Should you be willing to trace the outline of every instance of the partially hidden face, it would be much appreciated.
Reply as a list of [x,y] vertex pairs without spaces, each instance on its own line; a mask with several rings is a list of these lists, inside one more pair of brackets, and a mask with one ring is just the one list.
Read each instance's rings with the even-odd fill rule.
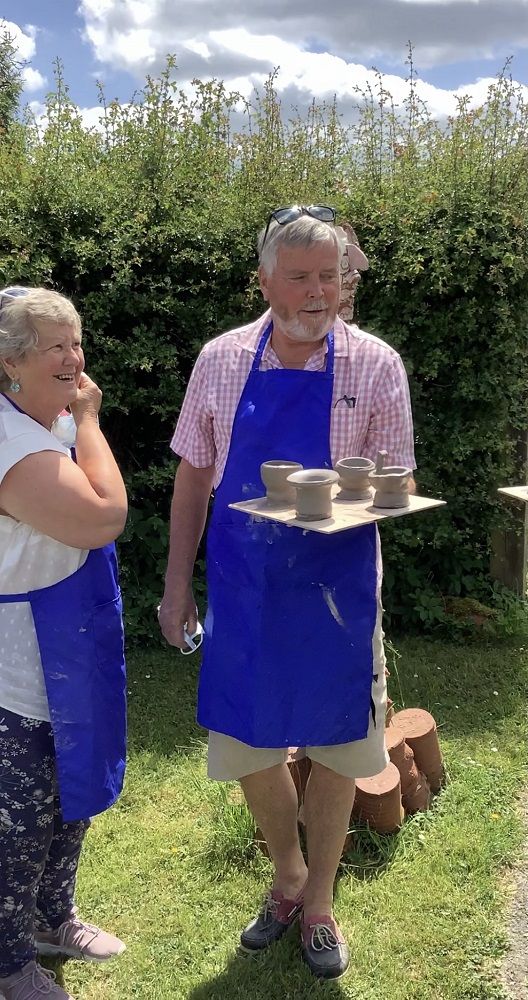
[[36,347],[28,351],[24,357],[11,363],[8,373],[21,383],[20,402],[24,398],[37,405],[42,405],[58,412],[76,399],[79,382],[84,366],[84,358],[81,342],[81,336],[72,325],[60,324],[50,321],[40,321],[34,325],[39,338]]
[[259,274],[261,291],[272,310],[274,325],[291,340],[310,342],[321,340],[331,330],[338,311],[340,295],[340,255],[338,249],[331,241],[313,245],[310,249],[280,247],[274,271],[269,275],[260,267]]

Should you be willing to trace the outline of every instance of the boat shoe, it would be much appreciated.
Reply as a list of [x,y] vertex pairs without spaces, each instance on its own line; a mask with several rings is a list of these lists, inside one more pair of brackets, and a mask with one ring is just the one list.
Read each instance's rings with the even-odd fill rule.
[[350,960],[348,947],[338,926],[332,917],[328,915],[314,915],[307,917],[303,913],[301,917],[302,957],[316,977],[327,979],[338,979],[346,972]]
[[303,905],[304,886],[294,899],[288,899],[278,890],[272,889],[266,897],[262,908],[259,913],[246,927],[242,932],[240,940],[240,945],[243,951],[252,952],[261,951],[282,937],[299,916]]

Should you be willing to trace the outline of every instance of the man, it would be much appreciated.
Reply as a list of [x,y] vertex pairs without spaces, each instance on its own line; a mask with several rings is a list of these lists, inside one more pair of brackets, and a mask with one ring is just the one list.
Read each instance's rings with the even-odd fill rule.
[[[348,948],[332,915],[333,885],[351,815],[356,777],[378,774],[388,762],[384,745],[385,678],[381,624],[379,540],[374,524],[330,536],[253,519],[227,505],[264,494],[259,464],[270,459],[295,460],[307,467],[330,467],[340,458],[353,455],[373,458],[383,448],[392,464],[414,467],[412,424],[407,381],[399,355],[381,341],[338,319],[343,232],[334,227],[335,212],[326,206],[295,206],[273,212],[259,240],[259,285],[270,310],[258,321],[218,337],[204,347],[194,368],[171,447],[182,457],[176,477],[171,517],[171,544],[160,623],[167,641],[183,649],[196,628],[197,614],[192,589],[193,567],[213,484],[216,496],[207,543],[208,607],[198,701],[198,721],[209,730],[208,774],[217,781],[239,779],[249,806],[266,839],[275,868],[273,884],[260,913],[241,933],[241,948],[254,952],[270,946],[300,914],[303,957],[316,976],[331,979],[343,974],[349,963]],[[289,746],[305,747],[312,764],[304,805],[309,867],[299,846],[296,791],[286,761]],[[359,248],[347,247],[354,268],[362,254]]]

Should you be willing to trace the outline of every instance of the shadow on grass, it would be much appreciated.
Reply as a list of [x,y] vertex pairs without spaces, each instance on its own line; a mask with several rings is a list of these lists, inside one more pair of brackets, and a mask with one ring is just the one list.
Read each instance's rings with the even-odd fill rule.
[[189,994],[188,1000],[247,1000],[251,998],[265,998],[269,1000],[307,1000],[318,997],[327,997],[339,1000],[347,996],[339,983],[344,981],[325,982],[315,978],[302,961],[297,928],[292,928],[285,938],[263,953],[252,956],[238,954],[231,959],[225,969],[216,977],[195,987]]

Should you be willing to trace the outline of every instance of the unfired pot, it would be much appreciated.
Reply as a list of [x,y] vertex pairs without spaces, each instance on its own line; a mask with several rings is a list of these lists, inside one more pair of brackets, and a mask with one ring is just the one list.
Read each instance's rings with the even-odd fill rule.
[[337,481],[339,477],[337,472],[327,469],[311,469],[296,472],[288,476],[288,482],[296,488],[296,499],[295,503],[297,516],[299,520],[322,520],[332,516],[332,502],[331,491],[332,487]]
[[384,464],[387,453],[381,450],[378,455],[374,472],[369,473],[369,482],[375,489],[374,506],[386,509],[393,509],[406,507],[410,504],[409,493],[409,483],[412,473],[410,468],[395,466],[388,466]]
[[265,487],[268,504],[279,507],[292,507],[295,503],[295,489],[288,481],[288,476],[292,473],[303,469],[302,464],[296,462],[276,460],[272,460],[262,463],[260,469],[261,477]]
[[369,500],[372,496],[372,489],[369,482],[369,473],[374,472],[375,466],[371,460],[360,457],[349,457],[338,461],[335,468],[339,475],[340,492],[335,499],[350,500]]

